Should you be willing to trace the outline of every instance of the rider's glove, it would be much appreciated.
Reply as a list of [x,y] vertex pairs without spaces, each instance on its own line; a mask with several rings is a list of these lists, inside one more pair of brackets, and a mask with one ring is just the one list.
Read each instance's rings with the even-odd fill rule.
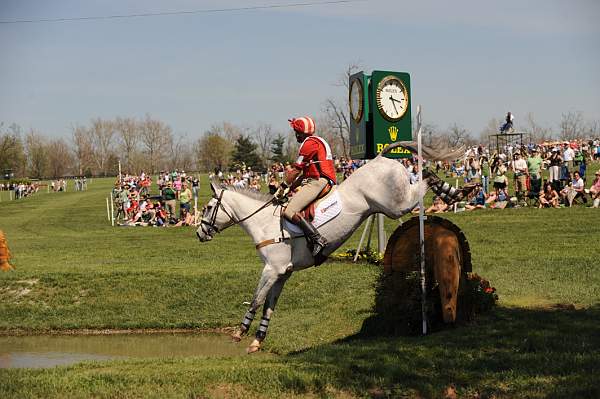
[[281,183],[281,184],[275,193],[274,196],[277,201],[282,203],[287,201],[287,196],[289,192],[289,188],[286,183]]

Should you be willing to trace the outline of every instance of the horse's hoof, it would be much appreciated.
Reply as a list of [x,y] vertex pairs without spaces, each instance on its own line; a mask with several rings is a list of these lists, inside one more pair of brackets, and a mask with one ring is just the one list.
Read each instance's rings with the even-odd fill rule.
[[242,333],[239,331],[235,331],[231,336],[232,341],[235,342],[240,342],[242,338]]
[[256,352],[260,351],[261,347],[261,341],[254,339],[250,345],[248,346],[247,351],[248,354],[256,353]]

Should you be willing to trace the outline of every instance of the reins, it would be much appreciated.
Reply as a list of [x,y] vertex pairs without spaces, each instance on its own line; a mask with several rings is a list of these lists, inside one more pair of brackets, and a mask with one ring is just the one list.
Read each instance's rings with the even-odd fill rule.
[[[206,225],[208,228],[216,233],[219,233],[225,229],[243,222],[250,218],[270,205],[275,201],[275,197],[274,197],[265,203],[256,210],[250,214],[241,219],[237,219],[231,214],[227,210],[224,206],[222,202],[223,195],[226,190],[222,189],[218,197],[213,196],[213,198],[217,199],[217,203],[215,207],[215,210],[212,215],[209,223],[201,219],[201,224]],[[222,209],[224,213],[228,216],[230,220],[223,226],[219,228],[215,225],[216,219],[217,214],[219,209]]]

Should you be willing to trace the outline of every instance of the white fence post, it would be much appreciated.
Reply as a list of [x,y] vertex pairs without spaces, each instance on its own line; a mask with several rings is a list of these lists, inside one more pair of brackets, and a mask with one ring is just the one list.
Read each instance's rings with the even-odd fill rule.
[[111,211],[111,226],[115,227],[114,226],[115,221],[114,218],[114,202],[111,194],[111,202],[110,200],[111,207],[110,205]]
[[[427,318],[426,301],[427,297],[426,286],[425,255],[424,226],[425,215],[424,214],[424,196],[422,195],[419,200],[419,227],[420,257],[419,255],[420,263],[421,291],[422,310],[422,334],[427,335]],[[423,170],[422,147],[421,111],[420,104],[417,108],[417,138],[418,154],[419,176],[419,182],[423,182]]]

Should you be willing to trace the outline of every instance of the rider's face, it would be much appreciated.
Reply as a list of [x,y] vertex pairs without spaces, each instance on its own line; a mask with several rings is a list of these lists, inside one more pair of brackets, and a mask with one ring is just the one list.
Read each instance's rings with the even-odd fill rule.
[[295,132],[296,139],[298,143],[302,143],[305,139],[307,136],[305,134],[297,132]]

